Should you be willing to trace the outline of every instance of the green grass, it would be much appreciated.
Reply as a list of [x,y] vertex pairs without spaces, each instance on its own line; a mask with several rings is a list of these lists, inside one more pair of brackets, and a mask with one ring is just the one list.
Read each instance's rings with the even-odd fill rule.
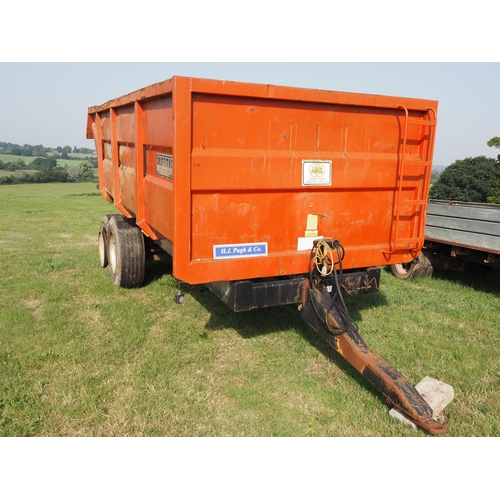
[[8,154],[0,154],[0,160],[5,163],[13,162],[20,159],[24,161],[27,164],[31,163],[36,157],[37,156],[33,156],[27,157],[29,156],[24,156]]
[[[102,215],[117,211],[97,194],[95,183],[0,186],[0,248],[2,256],[0,283],[0,436],[425,436],[391,418],[382,397],[302,321],[292,306],[235,314],[203,286],[183,286],[187,303],[178,306],[173,300],[177,287],[168,262],[148,262],[146,283],[139,290],[116,289],[112,284],[106,269],[100,269],[97,251],[97,233]],[[384,268],[380,295],[349,299],[349,311],[369,345],[416,384],[427,375],[452,385],[456,397],[444,411],[449,436],[500,436],[500,370],[499,365],[500,287],[497,275],[475,279],[459,273],[411,281],[398,281]]]

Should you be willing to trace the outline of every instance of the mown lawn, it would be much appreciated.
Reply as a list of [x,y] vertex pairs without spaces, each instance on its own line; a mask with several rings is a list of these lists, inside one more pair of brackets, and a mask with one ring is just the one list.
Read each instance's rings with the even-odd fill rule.
[[[425,432],[407,427],[390,417],[383,398],[301,320],[292,306],[235,314],[203,286],[183,286],[186,303],[178,306],[172,299],[178,287],[169,262],[150,262],[144,287],[131,290],[114,288],[105,269],[100,268],[97,250],[97,234],[102,216],[116,210],[99,196],[94,183],[0,186],[0,267],[0,436],[426,436]],[[500,436],[500,369],[499,364],[500,286],[497,274],[474,278],[458,273],[410,281],[398,281],[384,268],[380,295],[349,299],[348,308],[370,346],[416,384],[427,375],[452,385],[456,396],[444,413],[449,436]]]

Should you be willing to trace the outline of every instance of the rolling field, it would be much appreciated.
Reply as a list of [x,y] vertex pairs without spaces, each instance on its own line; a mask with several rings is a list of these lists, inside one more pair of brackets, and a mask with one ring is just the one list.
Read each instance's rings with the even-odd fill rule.
[[[383,397],[305,324],[291,306],[235,314],[204,287],[181,285],[187,300],[182,306],[173,302],[177,287],[169,261],[147,263],[146,283],[139,289],[117,289],[112,285],[107,269],[100,268],[97,249],[97,234],[102,215],[117,211],[99,196],[94,183],[0,186],[0,392],[0,436],[426,436],[425,432],[407,427],[390,417]],[[479,277],[458,272],[409,281],[397,280],[384,268],[379,295],[348,299],[349,312],[369,345],[415,384],[427,375],[454,386],[455,398],[443,413],[449,436],[500,436],[500,282],[496,274]]]
[[[73,166],[78,165],[84,161],[86,156],[90,157],[91,155],[84,154],[78,153],[71,153],[69,156],[73,159],[57,159],[57,167]],[[37,156],[22,156],[7,154],[0,154],[0,160],[6,163],[13,162],[20,159],[24,161],[28,166]],[[10,172],[11,175],[14,172]],[[52,155],[50,153],[49,157]]]

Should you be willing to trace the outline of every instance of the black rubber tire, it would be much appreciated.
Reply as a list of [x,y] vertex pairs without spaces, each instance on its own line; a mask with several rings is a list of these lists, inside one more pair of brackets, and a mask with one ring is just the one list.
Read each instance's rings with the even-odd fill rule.
[[420,254],[417,261],[413,261],[409,263],[394,264],[390,266],[391,271],[394,276],[399,279],[407,279],[428,276],[432,276],[433,272],[433,266],[427,251],[423,250]]
[[432,254],[423,249],[418,258],[418,262],[413,270],[412,276],[413,278],[424,277],[428,277],[432,276],[434,268],[431,258]]
[[111,279],[114,285],[118,287],[129,288],[140,287],[143,283],[145,275],[145,246],[143,234],[139,227],[135,225],[135,219],[128,219],[122,216],[113,216],[108,223],[108,267]]
[[413,271],[416,265],[411,262],[409,263],[401,263],[390,265],[391,272],[396,278],[401,279],[408,279],[412,277]]

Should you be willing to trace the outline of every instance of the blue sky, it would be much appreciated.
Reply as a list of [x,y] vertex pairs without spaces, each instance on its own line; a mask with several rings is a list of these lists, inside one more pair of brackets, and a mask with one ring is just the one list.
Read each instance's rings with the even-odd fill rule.
[[128,63],[0,62],[0,141],[50,146],[93,147],[93,142],[85,138],[86,114],[89,107],[176,75],[181,75],[355,92],[429,98],[439,100],[438,123],[434,159],[434,165],[448,165],[458,159],[483,155],[495,158],[500,151],[487,146],[486,142],[493,136],[500,136],[500,63],[396,63],[348,63],[340,62],[274,63],[270,62],[216,63],[177,62],[167,63]]

